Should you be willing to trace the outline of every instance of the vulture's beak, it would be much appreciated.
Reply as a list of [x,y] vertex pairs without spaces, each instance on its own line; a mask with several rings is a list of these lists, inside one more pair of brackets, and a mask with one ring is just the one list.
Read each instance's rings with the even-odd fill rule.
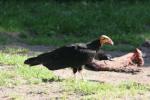
[[114,45],[114,43],[109,37],[108,42],[105,42],[111,45]]

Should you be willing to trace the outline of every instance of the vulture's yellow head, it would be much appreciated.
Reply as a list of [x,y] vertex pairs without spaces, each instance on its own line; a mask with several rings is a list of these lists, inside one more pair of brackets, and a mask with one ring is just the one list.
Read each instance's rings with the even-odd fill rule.
[[105,44],[115,45],[114,44],[114,43],[111,38],[105,35],[101,35],[99,39],[102,46]]

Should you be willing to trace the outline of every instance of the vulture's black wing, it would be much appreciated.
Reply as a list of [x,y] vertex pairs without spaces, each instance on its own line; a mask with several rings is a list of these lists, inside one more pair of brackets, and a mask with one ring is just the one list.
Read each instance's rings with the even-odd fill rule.
[[93,51],[87,48],[85,44],[73,44],[75,45],[64,46],[60,48],[54,50],[50,52],[39,55],[39,56],[27,59],[24,63],[29,65],[31,66],[35,65],[42,64],[47,67],[47,68],[51,70],[55,70],[64,68],[69,67],[77,67],[85,64],[91,60],[92,60],[96,52],[93,49]]

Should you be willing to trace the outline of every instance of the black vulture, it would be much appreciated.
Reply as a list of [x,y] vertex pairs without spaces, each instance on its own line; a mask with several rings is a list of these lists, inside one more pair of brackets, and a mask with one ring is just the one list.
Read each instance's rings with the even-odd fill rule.
[[92,61],[95,56],[97,50],[98,52],[99,48],[100,47],[104,45],[104,44],[108,44],[113,45],[113,41],[107,36],[105,35],[101,35],[99,38],[87,43],[77,43],[69,45],[63,46],[54,50],[53,51],[41,54],[36,57],[29,58],[26,60],[25,60],[24,64],[27,64],[31,66],[37,65],[41,64],[46,67],[50,70],[56,70],[65,68],[70,67],[73,69],[73,73],[75,74],[78,70],[80,72],[82,69],[82,65],[88,64],[88,63]]

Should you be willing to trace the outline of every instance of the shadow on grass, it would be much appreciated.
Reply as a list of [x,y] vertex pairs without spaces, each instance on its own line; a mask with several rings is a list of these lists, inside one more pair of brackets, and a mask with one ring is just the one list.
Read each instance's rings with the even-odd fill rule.
[[54,78],[48,79],[44,78],[43,77],[42,82],[46,83],[51,82],[61,82],[65,79],[61,79],[58,77],[59,78]]
[[[59,77],[58,78],[54,78],[48,79],[44,78],[43,77],[42,82],[46,83],[55,82],[62,82],[68,79],[63,79]],[[86,81],[99,83],[104,84],[105,82],[104,81],[96,80],[86,80]]]
[[95,80],[89,79],[91,80],[87,80],[87,81],[99,83],[103,83],[102,84],[106,82],[98,80]]

